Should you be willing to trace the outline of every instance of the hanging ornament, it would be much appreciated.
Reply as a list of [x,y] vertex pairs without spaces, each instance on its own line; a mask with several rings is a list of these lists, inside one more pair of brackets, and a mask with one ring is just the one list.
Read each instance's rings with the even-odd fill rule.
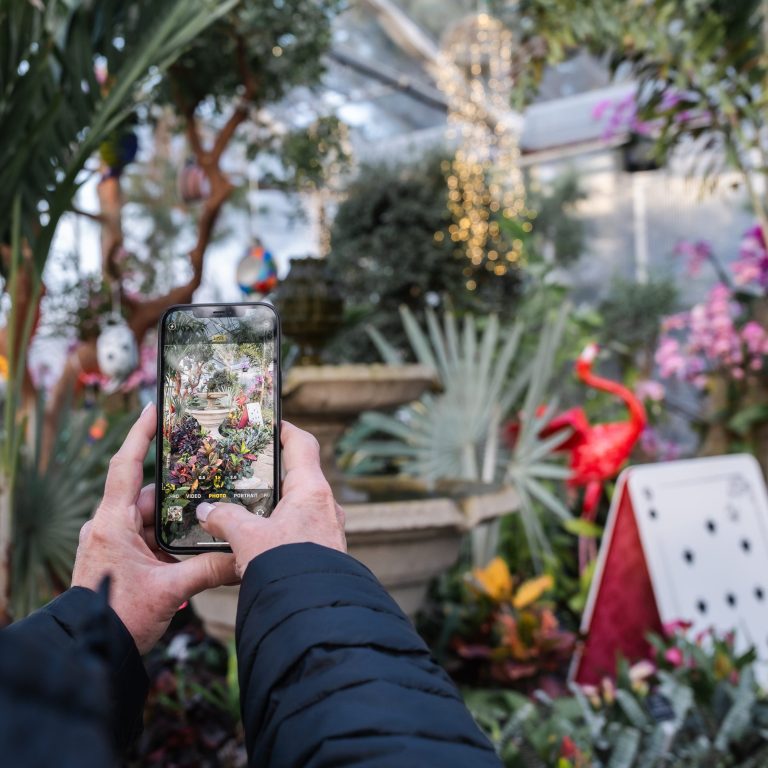
[[122,383],[135,369],[139,363],[138,347],[134,334],[120,315],[112,315],[107,321],[96,342],[96,348],[97,360],[101,374],[105,377],[104,390],[107,394],[116,391]]
[[[517,220],[526,215],[523,179],[519,164],[518,131],[510,105],[513,83],[513,39],[510,30],[500,21],[486,12],[469,15],[447,31],[442,43],[441,56],[443,60],[438,85],[447,98],[449,139],[456,141],[455,157],[443,165],[447,176],[449,207],[453,221],[448,231],[452,240],[463,248],[474,269],[483,265],[491,272],[501,276],[522,258],[523,239],[517,237],[510,242],[504,235],[503,220]],[[466,282],[469,289],[475,288],[475,280]],[[531,228],[527,221],[521,228],[526,232]]]
[[194,160],[189,159],[179,171],[177,182],[178,192],[183,202],[188,204],[199,202],[207,198],[210,194],[210,182],[205,172]]
[[9,375],[9,366],[7,357],[0,355],[0,401],[4,401],[6,395]]
[[119,178],[126,166],[135,160],[138,150],[138,136],[129,128],[121,131],[114,131],[99,147],[100,157],[107,169],[103,174],[102,179]]
[[272,291],[278,283],[277,271],[274,259],[271,253],[265,249],[261,243],[257,242],[244,256],[238,264],[236,272],[236,278],[240,288],[246,296],[252,296],[256,294],[265,295]]

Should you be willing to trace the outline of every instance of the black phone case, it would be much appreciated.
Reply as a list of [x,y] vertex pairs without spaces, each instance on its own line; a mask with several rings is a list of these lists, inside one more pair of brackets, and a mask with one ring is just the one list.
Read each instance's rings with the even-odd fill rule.
[[158,546],[164,551],[171,554],[195,554],[205,552],[232,552],[228,544],[214,544],[191,547],[182,547],[169,545],[162,539],[161,513],[162,505],[162,472],[161,461],[164,373],[163,366],[164,332],[164,322],[167,315],[174,311],[192,309],[203,307],[242,307],[265,306],[270,308],[276,316],[275,351],[275,373],[274,424],[273,428],[274,438],[274,472],[273,489],[274,509],[280,498],[281,461],[280,456],[281,397],[282,389],[281,350],[281,320],[279,314],[274,306],[265,302],[223,302],[179,305],[174,305],[165,310],[159,321],[158,332],[158,352],[156,457],[155,468],[155,533]]

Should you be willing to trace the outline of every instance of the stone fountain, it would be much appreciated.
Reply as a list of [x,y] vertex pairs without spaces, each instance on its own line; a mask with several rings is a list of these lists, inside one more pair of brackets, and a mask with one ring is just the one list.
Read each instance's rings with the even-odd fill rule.
[[[290,368],[282,383],[282,406],[284,418],[315,435],[320,443],[323,469],[345,511],[348,552],[370,568],[406,613],[413,616],[423,603],[430,580],[450,567],[457,559],[463,535],[480,523],[518,509],[518,495],[510,488],[442,486],[431,492],[417,481],[403,482],[396,478],[374,478],[355,482],[347,481],[337,466],[335,452],[339,437],[366,410],[392,410],[415,399],[439,384],[432,369],[419,365],[319,365],[318,340],[328,337],[341,322],[341,304],[325,271],[324,262],[314,259],[292,260],[290,280],[283,285],[278,303],[285,333],[300,344],[300,364]],[[208,591],[192,600],[209,633],[224,639],[232,636],[238,591],[234,586]]]

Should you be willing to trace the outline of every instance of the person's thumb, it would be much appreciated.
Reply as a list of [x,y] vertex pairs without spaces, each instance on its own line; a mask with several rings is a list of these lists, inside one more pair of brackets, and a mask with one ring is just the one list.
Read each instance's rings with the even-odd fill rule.
[[204,501],[196,507],[196,515],[204,530],[219,540],[228,542],[235,553],[240,539],[251,526],[257,525],[257,517],[240,505],[228,503],[219,503],[213,504]]
[[236,584],[240,581],[236,566],[236,561],[234,555],[223,553],[202,553],[174,564],[171,568],[161,571],[165,576],[172,579],[174,587],[178,592],[178,596],[182,599],[188,599],[204,590],[230,584]]

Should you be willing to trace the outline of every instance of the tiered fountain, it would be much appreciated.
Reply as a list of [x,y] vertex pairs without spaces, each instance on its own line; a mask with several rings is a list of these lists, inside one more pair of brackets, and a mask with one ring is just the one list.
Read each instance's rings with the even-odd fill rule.
[[[463,535],[479,523],[518,509],[518,497],[511,488],[468,490],[429,494],[418,481],[404,483],[395,478],[378,478],[349,485],[336,465],[335,448],[342,433],[366,410],[390,410],[414,400],[437,383],[433,370],[420,365],[320,365],[317,346],[336,330],[341,320],[341,301],[325,271],[325,262],[315,259],[292,260],[290,278],[282,285],[278,299],[284,333],[300,345],[300,362],[289,369],[282,386],[283,417],[315,435],[320,442],[322,467],[345,511],[348,552],[370,568],[407,614],[412,615],[422,606],[430,580],[455,563]],[[210,634],[223,638],[232,637],[238,590],[234,586],[207,591],[193,601]]]

